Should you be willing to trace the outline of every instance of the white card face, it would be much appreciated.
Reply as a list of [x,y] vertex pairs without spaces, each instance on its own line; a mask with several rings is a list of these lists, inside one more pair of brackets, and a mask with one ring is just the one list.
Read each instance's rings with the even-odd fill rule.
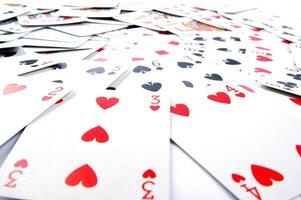
[[[66,61],[57,62],[57,64],[47,70],[43,71],[39,71],[35,73],[27,73],[25,77],[31,77],[36,80],[53,81],[67,83],[74,86],[83,85],[85,82],[94,81],[95,85],[98,85],[98,89],[105,89],[113,82],[126,72],[128,67],[123,64],[124,62],[117,61],[115,62],[110,62],[103,64],[96,62],[88,61],[70,60],[65,62]],[[50,60],[52,57],[47,56]],[[57,58],[56,54],[53,58]]]
[[0,31],[0,41],[3,42],[7,42],[15,40],[27,34],[28,33],[15,33],[3,31]]
[[299,44],[291,43],[293,44],[290,44],[289,48],[292,54],[294,62],[296,66],[296,67],[300,69],[301,67],[301,59],[299,55],[301,54],[301,45]]
[[79,37],[64,33],[63,33],[59,31],[48,28],[43,29],[39,30],[30,33],[25,36],[24,38],[31,39],[43,40],[60,42],[73,43],[81,41],[85,41],[89,39],[89,37]]
[[2,5],[1,4],[0,15],[0,21],[2,21],[16,17],[25,13],[29,11],[28,10],[27,8],[23,8],[18,6],[14,7],[16,6]]
[[[88,84],[66,97],[62,103],[28,127],[1,168],[1,196],[32,199],[51,199],[84,198],[88,196],[91,199],[169,199],[169,102],[167,98],[157,93],[140,93],[133,98],[129,97],[129,93],[125,91],[121,93],[117,92],[104,92],[93,85]],[[45,130],[45,126],[49,126],[49,124],[53,124],[50,129]],[[19,177],[11,183],[10,177]],[[53,163],[45,167],[45,163],[49,162]],[[44,190],[45,187],[50,187],[50,190]],[[32,148],[39,140],[40,142]],[[163,122],[167,126],[162,126]]]
[[199,10],[199,11],[192,13],[186,17],[189,17],[193,19],[209,25],[214,26],[220,28],[225,28],[224,24],[229,22],[231,20],[229,20],[225,18],[221,15],[215,12],[207,10]]
[[[147,60],[151,57],[152,58],[166,58],[172,55],[177,55],[178,49],[180,52],[184,52],[179,46],[180,43],[178,38],[173,35],[160,35],[144,28],[131,31],[126,31],[128,30],[118,32],[119,37],[123,38],[123,40],[117,39],[111,39],[109,44],[96,54],[92,59],[99,62],[105,62],[112,59],[114,60],[117,52],[120,55],[124,56],[127,60],[126,62],[134,62],[139,63],[140,61]],[[156,44],[154,44],[153,40],[157,40]],[[140,51],[142,47],[145,51]],[[141,29],[144,32],[140,32]]]
[[42,40],[32,39],[22,38],[18,40],[16,44],[17,44],[20,46],[38,47],[53,47],[64,48],[68,48],[72,49],[77,48],[83,45],[89,38],[88,38],[85,37],[80,40],[76,42],[62,42],[46,40]]
[[171,179],[170,183],[171,191],[171,195],[170,199],[175,200],[182,200],[188,197],[195,200],[200,199],[214,199],[233,200],[236,198],[223,187],[207,172],[196,162],[184,152],[178,146],[171,142]]
[[0,26],[0,30],[14,33],[25,33],[33,31],[42,28],[40,27],[26,27],[22,26],[17,22],[19,21],[10,21],[7,23],[2,23]]
[[82,23],[78,25],[58,26],[54,26],[50,28],[66,33],[73,35],[80,36],[89,36],[93,35],[107,32],[117,30],[122,29],[127,27],[127,25],[122,25],[108,24],[90,23]]
[[197,64],[201,64],[202,68],[216,68],[223,71],[229,71],[233,72],[244,71],[248,71],[248,54],[246,42],[246,38],[235,33],[231,32],[209,31],[211,32],[205,33],[201,32],[193,35],[183,37],[184,49],[187,53],[190,58]]
[[17,77],[12,78],[14,79],[2,78],[0,86],[1,88],[1,96],[0,100],[1,108],[1,119],[6,122],[1,125],[0,145],[1,145],[18,132],[26,126],[43,112],[51,106],[68,93],[71,89],[61,84],[50,82],[42,82],[34,81],[23,78]]
[[301,70],[288,69],[286,70],[278,71],[274,73],[267,77],[264,77],[258,81],[260,83],[268,87],[269,87],[282,91],[300,96],[301,96]]
[[120,2],[119,6],[122,10],[133,11],[149,11],[153,9],[154,5],[155,2],[154,2],[150,0],[142,0],[144,1],[138,0],[128,0]]
[[102,8],[110,8],[117,7],[119,3],[119,1],[117,0],[105,0],[100,2],[97,0],[87,0],[84,2],[80,0],[63,0],[62,4],[69,6],[78,6],[85,7]]
[[239,199],[289,199],[299,194],[300,172],[301,167],[299,123],[301,116],[297,111],[301,107],[300,99],[290,98],[269,92],[243,82],[212,86],[188,93],[179,91],[173,98],[171,107],[172,117],[172,139],[234,194]]
[[120,13],[120,9],[118,8],[89,8],[73,7],[75,8],[70,7],[68,8],[66,8],[60,9],[59,14],[61,16],[73,16],[81,17],[100,18],[108,18],[118,16]]
[[252,34],[248,34],[249,42],[249,49],[250,63],[253,67],[253,72],[260,77],[267,77],[274,74],[278,71],[282,71],[286,69],[286,68],[290,69],[294,69],[295,67],[294,61],[292,56],[289,50],[289,46],[287,44],[283,43],[282,39],[276,37],[260,31]]
[[59,62],[53,59],[51,59],[46,56],[37,55],[33,54],[25,54],[25,55],[17,57],[17,58],[12,57],[8,59],[4,59],[0,62],[5,66],[6,66],[4,70],[3,68],[3,73],[8,73],[14,75],[22,75],[48,67],[54,65]]
[[238,21],[242,23],[250,26],[259,28],[263,28],[262,22],[261,18],[263,14],[261,10],[257,9],[252,9],[254,10],[249,10],[245,12],[238,13],[232,14],[222,14],[225,16],[236,21]]
[[[52,47],[25,47],[23,48],[30,51],[28,52],[55,52],[74,51],[81,52],[77,50],[87,50],[91,53],[92,53],[101,48],[107,45],[109,41],[105,38],[99,38],[94,36],[89,39],[89,40],[78,47],[76,48],[70,48]],[[90,53],[87,53],[87,55],[83,57],[76,57],[79,59],[84,59]]]
[[70,24],[84,22],[86,19],[82,17],[64,17],[58,16],[56,12],[51,12],[49,13],[45,13],[34,15],[27,15],[21,16],[17,18],[19,23],[20,24],[24,26],[36,26],[51,25],[55,25]]
[[182,3],[181,4],[167,5],[161,6],[155,9],[161,12],[168,13],[173,15],[182,16],[189,16],[193,13],[196,13],[204,9],[202,9],[198,7]]

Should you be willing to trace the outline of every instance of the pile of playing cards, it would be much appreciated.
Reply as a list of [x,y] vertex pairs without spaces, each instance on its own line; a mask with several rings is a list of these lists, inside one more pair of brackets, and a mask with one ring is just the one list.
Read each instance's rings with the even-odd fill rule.
[[[227,199],[272,200],[296,199],[301,196],[301,69],[301,19],[293,19],[260,9],[225,6],[212,7],[195,4],[154,4],[150,1],[130,1],[63,0],[53,3],[1,3],[0,8],[0,109],[1,122],[0,127],[0,196],[19,199],[127,199],[156,200],[179,199],[171,188],[174,168],[170,148],[176,145],[199,165],[199,170],[209,172],[208,181],[216,181],[220,188],[226,188]],[[184,199],[195,199],[188,196]]]

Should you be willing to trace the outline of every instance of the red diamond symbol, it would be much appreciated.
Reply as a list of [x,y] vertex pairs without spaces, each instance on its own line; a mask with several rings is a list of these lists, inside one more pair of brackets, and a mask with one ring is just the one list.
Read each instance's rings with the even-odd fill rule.
[[179,45],[179,42],[175,41],[171,41],[170,43],[169,41],[169,44],[174,45]]
[[155,51],[156,53],[160,55],[165,55],[169,53],[164,50],[158,50],[160,51]]

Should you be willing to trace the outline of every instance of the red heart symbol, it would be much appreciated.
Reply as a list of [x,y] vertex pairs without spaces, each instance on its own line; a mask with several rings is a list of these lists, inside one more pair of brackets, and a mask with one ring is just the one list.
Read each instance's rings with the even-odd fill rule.
[[301,106],[301,99],[299,98],[289,98],[291,101],[300,106]]
[[238,97],[244,98],[245,96],[245,94],[241,92],[234,94]]
[[160,107],[159,105],[151,105],[150,107],[153,111],[157,111]]
[[301,145],[296,145],[296,149],[300,157],[301,157]]
[[27,168],[28,164],[27,160],[26,159],[22,159],[18,161],[13,165],[16,167]]
[[52,98],[51,96],[44,96],[42,99],[42,101],[46,101]]
[[86,142],[90,142],[94,140],[94,138],[97,142],[101,143],[104,143],[108,141],[109,140],[109,136],[105,130],[100,126],[97,126],[89,130],[82,135],[81,139]]
[[232,178],[235,182],[240,183],[240,181],[245,181],[246,180],[245,177],[242,176],[238,174],[233,173],[235,174],[232,174]]
[[89,187],[87,188],[94,187],[97,183],[97,177],[93,169],[87,164],[84,165],[76,169],[68,175],[66,179],[65,178],[65,183],[70,186],[75,186],[79,184],[81,182],[84,187]]
[[263,39],[253,36],[249,36],[249,38],[253,41],[259,41]]
[[231,103],[231,99],[230,98],[225,92],[217,92],[216,95],[208,95],[207,98],[214,101],[221,103],[229,104]]
[[249,87],[244,85],[237,85],[244,89],[252,93],[255,93],[255,91]]
[[251,164],[251,170],[254,177],[257,181],[260,184],[264,186],[272,186],[273,184],[273,180],[276,181],[281,181],[284,179],[283,175],[276,171],[269,168],[268,168],[261,166]]
[[11,83],[13,84],[9,84],[4,88],[3,93],[5,95],[14,93],[25,89],[27,87],[24,85],[19,85],[15,83]]
[[151,169],[146,170],[143,174],[143,178],[156,178],[156,173]]
[[105,97],[97,97],[96,100],[97,103],[101,108],[106,109],[110,108],[119,102],[119,99],[114,97],[108,99]]
[[271,74],[272,72],[262,68],[255,68],[255,72],[258,73],[259,72],[260,73],[264,73]]
[[175,114],[188,117],[189,115],[189,108],[184,104],[176,104],[175,106],[171,106],[170,108],[170,112]]
[[264,56],[258,55],[257,54],[256,60],[261,61],[268,62],[266,61],[271,61],[273,60],[269,58]]

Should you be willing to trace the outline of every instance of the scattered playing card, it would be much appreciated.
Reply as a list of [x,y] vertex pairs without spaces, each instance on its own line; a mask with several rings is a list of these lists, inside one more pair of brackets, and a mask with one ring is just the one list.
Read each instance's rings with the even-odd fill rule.
[[265,86],[269,87],[282,91],[300,96],[301,96],[301,72],[299,71],[285,70],[280,73],[278,72],[271,75],[267,77],[265,77],[259,80],[259,84],[260,83]]
[[[230,83],[217,85],[205,88],[202,90],[194,91],[186,90],[185,93],[179,89],[172,99],[171,111],[172,115],[172,139],[201,165],[207,170],[225,186],[234,193],[235,196],[240,199],[272,199],[276,198],[289,199],[299,194],[300,192],[297,186],[300,178],[300,157],[296,149],[299,144],[295,139],[298,138],[298,131],[300,115],[295,112],[301,106],[297,104],[298,100],[282,96],[278,94],[267,91],[246,82],[242,82],[238,84]],[[283,120],[284,115],[289,120]],[[223,164],[223,168],[219,167]]]
[[25,15],[18,17],[18,23],[24,26],[34,26],[53,25],[71,24],[75,23],[84,22],[86,18],[82,17],[63,17],[56,14],[58,13],[54,12],[48,12],[50,13],[46,13],[31,15]]
[[163,31],[166,30],[156,25],[156,21],[157,21],[161,19],[176,18],[175,16],[170,15],[154,11],[144,11],[146,12],[140,11],[135,11],[137,12],[133,12],[119,15],[119,16],[114,17],[115,19],[129,23],[144,27],[149,28],[153,30]]
[[26,126],[43,112],[55,103],[64,96],[71,90],[70,87],[58,83],[37,81],[31,80],[27,78],[14,77],[14,78],[2,77],[0,86],[1,88],[1,92],[0,103],[2,112],[1,113],[1,119],[6,121],[0,127],[1,131],[0,142],[1,145],[9,139]]
[[[169,124],[169,106],[168,99],[159,93],[150,94],[143,92],[133,98],[128,98],[128,92],[107,92],[97,89],[97,85],[86,85],[76,89],[74,93],[67,96],[62,103],[56,105],[56,110],[48,113],[28,126],[4,164],[1,169],[2,176],[1,181],[2,188],[0,192],[2,196],[30,198],[43,198],[52,199],[69,197],[80,198],[87,196],[92,199],[106,198],[113,199],[125,198],[130,199],[147,199],[152,198],[169,199],[169,126],[161,126],[162,123]],[[51,186],[55,192],[41,189]],[[51,129],[44,129],[50,123],[54,125]],[[51,165],[44,167],[51,160]],[[120,192],[115,192],[112,188],[113,187]],[[36,191],[28,190],[35,187]],[[70,159],[67,163],[65,159]],[[81,148],[73,148],[76,146]]]

